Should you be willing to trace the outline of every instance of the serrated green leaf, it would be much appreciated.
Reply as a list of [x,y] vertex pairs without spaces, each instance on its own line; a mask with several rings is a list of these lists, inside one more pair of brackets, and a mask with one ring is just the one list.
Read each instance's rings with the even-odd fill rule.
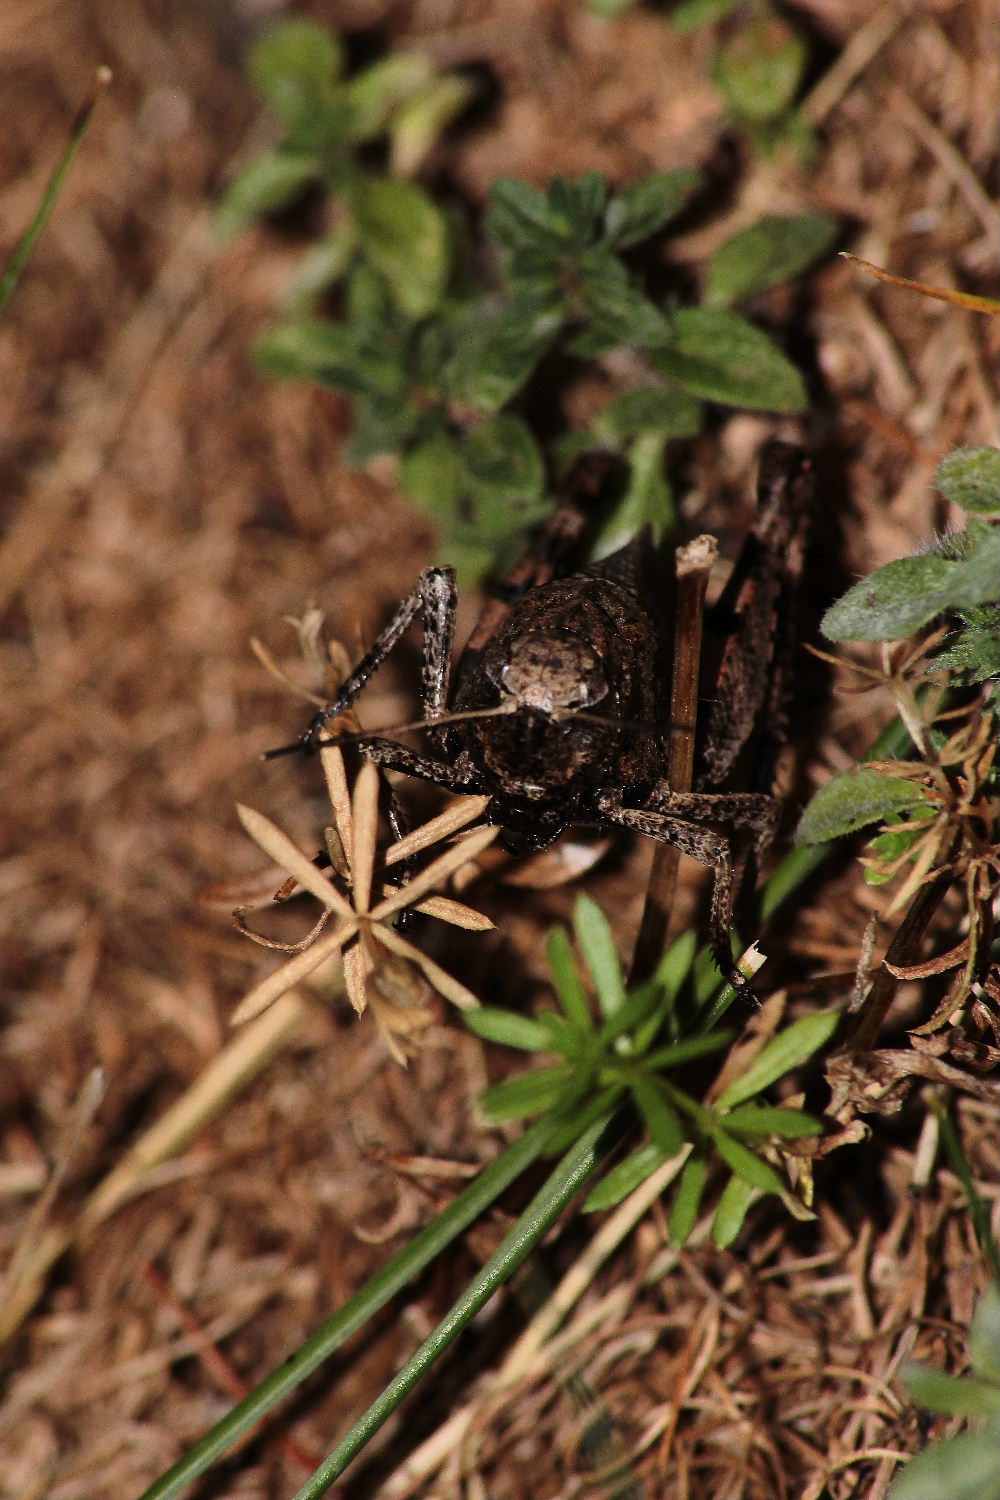
[[992,603],[1000,589],[1000,529],[987,522],[970,521],[967,536],[971,544],[963,558],[928,555],[905,558],[889,563],[853,587],[827,611],[820,626],[832,640],[891,640],[904,638],[946,610]]
[[793,216],[767,215],[723,243],[711,258],[706,275],[705,302],[708,306],[726,307],[767,290],[793,277],[828,249],[837,234],[837,221],[825,213]]
[[918,786],[904,778],[887,776],[877,771],[863,768],[837,773],[819,788],[802,815],[794,838],[797,844],[819,843],[845,835],[909,808],[916,808],[926,801],[925,795]]
[[636,1150],[607,1172],[599,1183],[584,1200],[583,1211],[587,1213],[614,1207],[634,1191],[667,1159],[663,1152],[651,1141]]
[[529,244],[556,245],[559,237],[551,224],[551,211],[547,197],[529,184],[519,179],[508,177],[502,177],[493,182],[490,194],[491,200],[485,223],[486,233],[506,250],[513,251]]
[[565,929],[560,926],[552,929],[548,937],[546,950],[548,962],[553,976],[554,989],[567,1017],[581,1034],[593,1033],[593,1022],[586,994],[574,961],[569,936]]
[[727,1113],[725,1119],[726,1127],[729,1132],[761,1139],[774,1135],[786,1138],[804,1138],[822,1133],[823,1127],[821,1122],[803,1111],[786,1108],[745,1104]]
[[730,1109],[757,1095],[805,1061],[826,1044],[832,1036],[840,1021],[840,1013],[833,1011],[816,1012],[800,1018],[774,1036],[754,1059],[744,1074],[728,1086],[717,1101],[719,1109]]
[[520,418],[510,413],[501,413],[485,420],[470,432],[460,450],[462,467],[470,493],[488,503],[519,504],[540,499],[545,485],[544,459],[529,426]]
[[609,1019],[625,1004],[625,987],[613,935],[607,919],[596,902],[582,893],[577,897],[573,911],[573,925],[576,941],[593,982],[602,1017]]
[[717,55],[714,76],[734,114],[752,123],[764,124],[778,118],[791,104],[799,88],[808,59],[808,51],[803,40],[770,10],[758,20],[741,27],[730,36]]
[[549,224],[567,243],[581,248],[590,244],[601,221],[608,193],[608,184],[603,175],[598,173],[588,173],[574,180],[559,176],[553,178],[548,190]]
[[538,362],[554,340],[562,320],[561,308],[549,296],[522,288],[500,308],[491,308],[478,304],[469,311],[457,331],[456,350],[449,371],[450,386],[456,399],[483,412],[495,412],[512,398],[528,379]]
[[699,1210],[708,1171],[707,1159],[702,1154],[692,1154],[684,1166],[668,1220],[668,1231],[671,1244],[680,1249],[686,1242],[695,1224]]
[[772,411],[791,412],[802,410],[806,404],[806,390],[798,371],[765,334],[750,323],[727,310],[716,308],[685,308],[674,313],[674,334],[670,345],[649,351],[649,356],[657,367],[694,395],[725,404]]
[[686,1142],[678,1117],[654,1079],[640,1074],[631,1082],[631,1093],[653,1141],[666,1158],[675,1155]]
[[677,214],[702,183],[702,173],[681,169],[668,172],[656,173],[617,192],[607,206],[605,213],[605,241],[617,249],[624,249],[650,238],[671,218]]
[[781,1194],[785,1188],[785,1184],[777,1171],[753,1151],[732,1137],[723,1129],[717,1129],[713,1134],[713,1143],[725,1162],[741,1181],[760,1192]]
[[337,81],[343,68],[343,55],[338,39],[325,28],[305,19],[296,19],[279,25],[255,43],[248,56],[248,72],[255,85],[272,106],[293,137],[307,137],[314,133],[320,121],[337,108]]
[[[558,1103],[573,1079],[573,1069],[564,1063],[553,1066],[518,1074],[489,1089],[479,1100],[480,1108],[487,1117],[496,1121],[519,1118],[550,1110]],[[467,1021],[474,1012],[466,1011],[462,1015]]]
[[364,252],[389,285],[396,305],[407,317],[420,320],[436,309],[443,297],[450,270],[450,247],[448,225],[443,215],[423,190],[411,183],[389,178],[369,178],[360,183],[350,198]]
[[735,1241],[743,1226],[748,1210],[758,1195],[757,1190],[737,1176],[733,1176],[724,1189],[713,1217],[712,1232],[713,1242],[720,1248],[725,1249]]
[[614,340],[615,344],[634,344],[642,348],[661,344],[671,336],[671,324],[664,314],[634,286],[624,265],[609,249],[595,249],[579,256],[575,264],[579,299],[586,314],[595,324],[599,332]]
[[395,110],[434,78],[434,62],[424,53],[399,51],[380,59],[352,77],[343,88],[351,110],[352,120],[351,136],[354,141],[369,140],[386,129]]
[[945,457],[939,466],[935,478],[935,485],[948,499],[968,512],[988,516],[1000,515],[1000,449],[991,447],[957,449]]
[[283,209],[301,195],[321,174],[321,161],[314,155],[279,148],[259,158],[241,172],[226,189],[215,212],[214,227],[220,238],[228,238],[243,230],[259,217]]
[[466,1014],[465,1018],[470,1030],[482,1039],[530,1052],[548,1051],[549,1034],[540,1021],[506,1009],[484,1006]]

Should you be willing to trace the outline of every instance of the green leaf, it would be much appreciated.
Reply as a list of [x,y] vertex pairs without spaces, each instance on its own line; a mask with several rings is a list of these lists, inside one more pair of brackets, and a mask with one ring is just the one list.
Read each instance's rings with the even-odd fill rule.
[[668,1231],[671,1244],[677,1248],[682,1247],[688,1239],[696,1221],[708,1172],[708,1161],[703,1154],[692,1154],[684,1166],[668,1221]]
[[217,234],[222,238],[231,237],[245,228],[260,216],[276,212],[295,200],[321,173],[321,161],[316,155],[279,148],[259,158],[246,168],[229,184],[215,212],[214,225]]
[[794,838],[797,844],[818,843],[840,837],[905,810],[918,807],[927,801],[920,787],[904,778],[887,776],[877,771],[864,767],[837,773],[819,788],[802,815]]
[[1000,676],[1000,605],[989,605],[976,609],[963,612],[964,622],[961,627],[946,636],[942,645],[934,654],[933,670],[945,668],[956,673],[961,681],[976,683]]
[[[481,1096],[479,1103],[485,1117],[495,1121],[519,1118],[550,1110],[557,1104],[573,1079],[573,1069],[564,1062],[553,1066],[517,1074],[488,1090]],[[463,1013],[466,1020],[472,1015],[471,1010]]]
[[522,288],[501,307],[492,309],[474,304],[457,330],[456,349],[449,371],[449,381],[456,399],[486,413],[496,411],[510,400],[525,383],[554,339],[562,321],[561,308],[547,295]]
[[447,222],[442,214],[420,187],[395,179],[369,178],[360,183],[352,195],[352,205],[364,251],[388,283],[397,307],[410,318],[421,319],[436,309],[442,300],[450,271],[450,246]]
[[958,449],[946,456],[939,466],[935,478],[935,485],[948,499],[968,512],[989,516],[1000,514],[1000,449],[988,447]]
[[501,413],[484,421],[470,432],[461,449],[461,462],[468,485],[474,496],[490,504],[511,505],[538,500],[543,493],[545,484],[544,462],[536,440],[527,424],[520,418],[509,413]]
[[390,125],[391,149],[390,165],[393,174],[408,177],[416,173],[444,131],[463,111],[475,95],[476,89],[471,79],[452,74],[433,80],[397,108]]
[[654,1079],[640,1074],[631,1082],[631,1092],[653,1142],[666,1158],[675,1155],[686,1142],[678,1118],[663,1092]]
[[977,1430],[937,1442],[911,1459],[893,1481],[887,1494],[887,1500],[940,1500],[947,1495],[947,1500],[997,1500],[997,1452],[1000,1445],[1000,1424],[992,1422]]
[[613,341],[614,345],[633,344],[643,347],[661,344],[671,336],[671,324],[662,312],[634,286],[624,264],[608,249],[595,249],[579,256],[576,263],[579,299],[584,310],[602,335]]
[[743,1226],[747,1212],[758,1195],[757,1190],[736,1175],[730,1179],[722,1193],[713,1219],[712,1236],[714,1243],[720,1248],[725,1249],[735,1241]]
[[891,640],[904,638],[948,609],[970,607],[991,602],[1000,590],[1000,529],[987,522],[970,522],[967,536],[971,545],[963,558],[928,555],[905,558],[889,563],[853,587],[828,610],[820,626],[832,640]]
[[426,513],[446,525],[455,518],[460,498],[461,466],[455,442],[442,426],[404,453],[401,466],[401,483],[406,491]]
[[614,1207],[639,1187],[667,1158],[653,1142],[648,1142],[626,1157],[606,1174],[600,1182],[587,1196],[583,1205],[583,1211],[587,1213]]
[[760,1192],[781,1194],[785,1189],[785,1184],[777,1171],[759,1156],[720,1128],[713,1132],[713,1142],[725,1162],[741,1181]]
[[605,523],[599,529],[591,547],[592,558],[598,560],[613,553],[647,525],[651,528],[654,542],[658,543],[672,526],[676,513],[665,467],[666,435],[650,432],[634,440],[629,447],[630,465],[626,490]]
[[605,240],[617,249],[624,249],[650,238],[672,217],[677,214],[703,182],[702,173],[682,169],[668,172],[656,173],[616,193],[607,206],[605,214]]
[[621,969],[612,932],[605,916],[598,905],[588,896],[582,894],[577,897],[573,911],[573,924],[576,941],[593,981],[598,1004],[603,1017],[610,1018],[624,1006],[626,997]]
[[958,1377],[915,1363],[904,1363],[899,1372],[900,1377],[915,1402],[926,1409],[969,1419],[988,1419],[1000,1416],[1000,1393],[995,1382],[977,1379],[967,1376]]
[[502,177],[493,182],[490,194],[491,204],[485,220],[486,233],[505,249],[513,251],[529,244],[557,245],[558,237],[551,222],[551,210],[547,197],[527,183],[515,178]]
[[567,1017],[582,1035],[593,1031],[592,1017],[584,988],[574,962],[569,936],[565,928],[558,926],[550,932],[546,949],[548,962],[553,976],[554,989]]
[[806,404],[806,391],[798,371],[763,332],[730,311],[716,308],[685,308],[674,313],[674,337],[668,346],[648,351],[655,365],[694,395],[725,404],[787,413],[802,410]]
[[718,1108],[729,1109],[758,1094],[801,1064],[827,1043],[839,1024],[840,1014],[834,1011],[824,1011],[803,1016],[778,1033],[759,1053],[742,1076],[729,1085],[717,1101]]
[[321,294],[341,280],[349,271],[354,261],[358,245],[357,229],[352,217],[346,214],[333,227],[304,257],[298,266],[283,300],[289,311],[298,316],[305,316]]
[[805,42],[769,9],[760,19],[740,28],[729,37],[717,57],[714,76],[734,114],[749,122],[763,124],[776,119],[790,106],[799,88],[809,58]]
[[978,1377],[996,1383],[1000,1382],[1000,1288],[992,1281],[984,1290],[977,1304],[970,1329],[968,1345],[971,1365]]
[[727,1130],[734,1133],[763,1139],[775,1135],[787,1138],[801,1138],[822,1134],[823,1126],[820,1121],[800,1110],[746,1104],[726,1114],[725,1121]]
[[255,85],[275,110],[293,137],[307,137],[320,120],[337,107],[337,82],[343,67],[343,55],[338,39],[327,29],[307,20],[299,19],[282,24],[257,41],[248,55],[248,71]]
[[828,249],[837,234],[837,220],[825,213],[794,216],[767,215],[723,243],[711,258],[706,275],[705,303],[710,306],[727,307],[745,298],[756,295],[793,277]]
[[702,430],[703,410],[701,403],[684,391],[665,385],[652,384],[621,392],[593,426],[600,432],[607,432],[617,439],[629,439],[645,433],[663,433],[670,437],[694,437]]
[[369,140],[386,130],[395,110],[433,79],[435,67],[432,59],[425,53],[399,51],[382,58],[351,78],[345,86],[344,92],[351,109],[352,120],[351,137],[355,141]]
[[549,222],[555,231],[571,245],[585,247],[592,242],[602,218],[608,194],[608,183],[600,173],[588,173],[575,180],[559,176],[553,178],[548,190]]
[[470,1029],[481,1039],[532,1052],[549,1051],[549,1035],[545,1027],[539,1021],[506,1009],[484,1006],[464,1015]]

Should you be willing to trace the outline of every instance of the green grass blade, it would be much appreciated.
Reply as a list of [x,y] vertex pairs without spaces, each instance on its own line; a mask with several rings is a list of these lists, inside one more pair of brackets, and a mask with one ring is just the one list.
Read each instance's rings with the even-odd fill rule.
[[497,1290],[513,1275],[579,1190],[594,1175],[608,1152],[600,1143],[607,1130],[607,1118],[595,1122],[566,1155],[482,1270],[477,1274],[437,1327],[296,1495],[293,1500],[319,1500],[357,1454]]
[[68,143],[45,189],[37,212],[17,245],[7,268],[0,280],[0,317],[2,317],[41,232],[56,202],[70,168],[82,143],[97,103],[112,78],[111,70],[101,66],[97,71],[94,89],[89,99],[79,111],[71,127]]
[[292,1355],[223,1418],[212,1430],[145,1491],[140,1500],[171,1500],[226,1452],[229,1447],[289,1395],[341,1345],[452,1242],[482,1212],[546,1149],[553,1126],[547,1119],[534,1125],[483,1171],[471,1185]]

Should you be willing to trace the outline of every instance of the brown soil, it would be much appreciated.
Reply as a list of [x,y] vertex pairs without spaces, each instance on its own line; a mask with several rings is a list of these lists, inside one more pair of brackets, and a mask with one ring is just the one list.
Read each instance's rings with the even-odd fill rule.
[[[115,78],[0,331],[0,464],[6,531],[0,544],[5,782],[0,919],[6,998],[0,1070],[0,1243],[9,1274],[0,1430],[0,1495],[76,1500],[135,1495],[218,1419],[240,1384],[252,1387],[381,1266],[504,1140],[477,1121],[472,1101],[502,1065],[443,1010],[408,1070],[393,1063],[370,1017],[305,996],[286,1012],[240,1077],[120,1194],[101,1184],[230,1043],[233,1006],[270,964],[200,893],[256,874],[262,859],[235,821],[235,801],[259,806],[310,849],[323,819],[319,769],[289,759],[262,766],[258,753],[295,735],[303,712],[250,654],[253,635],[296,671],[289,617],[316,600],[353,652],[433,555],[433,529],[409,509],[382,467],[360,474],[343,465],[346,407],[326,392],[268,381],[250,359],[300,246],[264,229],[221,247],[210,219],[222,183],[269,138],[240,60],[266,4],[7,0],[0,23],[0,240],[11,247],[29,219],[99,63]],[[818,1163],[815,1223],[760,1205],[730,1252],[703,1244],[672,1257],[657,1206],[593,1276],[556,1351],[547,1345],[504,1387],[495,1378],[529,1313],[504,1293],[424,1395],[404,1409],[335,1492],[346,1497],[609,1495],[679,1496],[876,1498],[928,1431],[896,1378],[905,1357],[962,1370],[968,1321],[985,1276],[958,1181],[941,1155],[929,1162],[919,1090],[899,1113],[872,1116],[873,1134]],[[818,208],[839,216],[852,251],[911,278],[990,295],[995,287],[996,22],[987,0],[804,0],[795,10],[818,59],[807,108],[822,137],[818,164],[757,161],[736,141],[709,75],[713,32],[678,38],[655,6],[600,24],[578,0],[319,0],[309,9],[340,31],[431,50],[444,66],[474,65],[497,89],[492,111],[442,146],[438,166],[477,204],[495,176],[603,171],[616,181],[675,166],[735,160],[728,206],[672,249],[694,267],[734,227],[763,213]],[[910,550],[948,520],[930,484],[936,463],[952,446],[995,442],[997,322],[876,284],[834,259],[766,309],[812,364],[816,408],[798,430],[823,455],[829,508],[815,590],[824,603],[861,572]],[[288,1496],[394,1373],[508,1225],[494,1214],[308,1385],[305,1397],[196,1491],[204,1496]],[[848,974],[806,1007],[846,1001],[871,912],[879,959],[899,920],[843,861],[799,900],[766,944],[794,975]],[[527,1005],[540,986],[539,934],[570,909],[573,889],[498,895],[479,890],[501,933],[434,942],[433,953],[477,990],[503,973],[502,999]],[[827,684],[813,692],[792,798],[861,751],[888,716],[886,696],[834,697]],[[697,505],[747,490],[759,441],[784,423],[736,415],[693,453]],[[959,1087],[951,1108],[979,1186],[995,1206],[997,1161],[988,1103]],[[586,880],[631,944],[648,850]],[[596,1221],[573,1219],[544,1255],[554,1279],[585,1251]],[[907,985],[892,1018],[925,1019],[940,988]],[[405,668],[370,713],[413,704]],[[946,904],[930,946],[951,947],[960,906]],[[678,912],[695,912],[704,888],[686,869]],[[442,1426],[459,1411],[467,1418],[460,1443]],[[419,1447],[425,1462],[407,1482],[402,1463]]]

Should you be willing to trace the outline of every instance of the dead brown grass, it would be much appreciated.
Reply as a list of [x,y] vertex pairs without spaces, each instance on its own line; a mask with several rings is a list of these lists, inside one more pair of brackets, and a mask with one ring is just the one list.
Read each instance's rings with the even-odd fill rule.
[[[262,138],[237,62],[253,6],[103,6],[92,0],[8,0],[0,26],[0,240],[11,246],[29,217],[97,64],[110,63],[116,80],[0,333],[0,582],[5,762],[0,928],[5,973],[0,1242],[13,1290],[0,1417],[0,1494],[74,1500],[135,1494],[363,1282],[498,1144],[469,1114],[487,1068],[478,1042],[439,1022],[408,1072],[396,1067],[368,1021],[298,996],[235,1055],[226,1018],[262,969],[257,951],[197,899],[206,884],[249,876],[260,864],[232,812],[238,799],[264,807],[308,849],[322,817],[318,770],[256,757],[298,727],[298,713],[249,655],[253,634],[291,663],[295,642],[281,619],[317,599],[352,646],[413,583],[431,538],[387,482],[343,467],[344,408],[330,396],[264,381],[247,357],[287,270],[287,249],[263,232],[221,249],[210,235],[210,203],[236,157]],[[956,1180],[938,1162],[929,1174],[907,1115],[830,1160],[815,1227],[761,1216],[730,1255],[702,1243],[673,1256],[658,1207],[594,1270],[557,1338],[509,1368],[508,1300],[490,1312],[437,1396],[388,1429],[374,1469],[337,1493],[385,1497],[610,1494],[612,1469],[628,1461],[649,1496],[876,1499],[923,1432],[895,1377],[903,1356],[958,1369],[981,1269]],[[745,217],[814,205],[854,225],[853,251],[912,278],[989,293],[995,278],[995,16],[985,0],[813,1],[804,6],[831,58],[807,105],[826,142],[818,170],[765,165],[744,179],[729,214],[681,246],[694,260]],[[707,38],[675,39],[656,12],[639,8],[606,30],[574,0],[432,0],[415,6],[330,0],[312,8],[335,25],[428,45],[445,64],[488,63],[502,90],[496,117],[448,149],[452,175],[477,200],[500,171],[533,178],[598,169],[620,178],[705,158],[726,124],[705,74]],[[941,522],[928,487],[937,459],[953,445],[996,441],[996,324],[872,284],[838,262],[812,280],[806,316],[827,390],[814,427],[844,486],[833,526],[854,575],[906,551]],[[287,1495],[426,1331],[498,1231],[485,1225],[321,1381],[303,1405],[204,1494]],[[868,916],[885,905],[850,869],[794,915],[793,947],[831,970],[852,971]],[[512,905],[497,947],[467,960],[481,977],[514,959],[529,979],[539,973],[537,935],[569,900],[559,891]],[[872,699],[834,698],[808,775],[818,777],[864,748],[885,707]],[[744,482],[767,421],[737,418],[700,457],[703,496]],[[957,1099],[958,1124],[983,1193],[996,1195],[997,1163],[989,1109],[972,1096]],[[634,935],[646,853],[591,886]],[[162,1118],[206,1072],[215,1091],[202,1114]],[[560,1273],[585,1251],[586,1235],[570,1230],[550,1258]],[[919,985],[906,986],[900,1003],[920,1015]],[[876,955],[894,930],[881,918]]]

